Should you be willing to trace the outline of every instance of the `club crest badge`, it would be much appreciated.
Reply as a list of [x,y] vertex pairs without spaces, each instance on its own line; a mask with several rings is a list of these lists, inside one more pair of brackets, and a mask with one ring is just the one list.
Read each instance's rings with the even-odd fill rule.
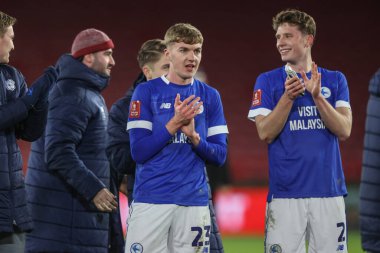
[[324,98],[329,98],[331,95],[331,90],[327,87],[321,87],[321,93]]
[[130,248],[130,253],[143,253],[143,246],[139,243],[133,243]]
[[5,83],[6,89],[10,91],[14,91],[16,87],[15,86],[15,81],[11,80],[13,79],[8,79]]
[[269,253],[282,253],[282,249],[280,245],[278,244],[274,244],[270,246]]

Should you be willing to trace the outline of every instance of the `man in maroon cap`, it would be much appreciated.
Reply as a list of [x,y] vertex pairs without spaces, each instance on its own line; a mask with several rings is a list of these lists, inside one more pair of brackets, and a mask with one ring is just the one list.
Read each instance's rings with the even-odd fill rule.
[[72,45],[71,55],[67,54],[62,56],[58,61],[59,75],[57,83],[50,92],[48,117],[45,136],[33,144],[29,161],[26,181],[30,205],[35,228],[32,233],[27,236],[26,243],[26,252],[79,252],[104,253],[109,252],[110,245],[109,230],[109,213],[117,209],[117,203],[115,197],[109,190],[110,170],[105,151],[108,111],[101,92],[108,84],[111,70],[115,63],[112,55],[114,46],[113,42],[104,32],[94,29],[88,29],[81,32],[76,36]]

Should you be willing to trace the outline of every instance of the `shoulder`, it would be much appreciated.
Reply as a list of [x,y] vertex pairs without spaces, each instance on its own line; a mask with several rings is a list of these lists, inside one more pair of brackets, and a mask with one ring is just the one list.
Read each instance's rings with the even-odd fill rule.
[[322,77],[324,76],[328,78],[336,78],[337,80],[346,79],[344,74],[340,71],[336,70],[330,70],[325,68],[319,67],[319,72],[321,73]]
[[77,103],[81,103],[86,100],[86,97],[89,96],[89,89],[82,85],[76,85],[80,82],[73,80],[59,80],[53,87],[49,94],[49,100],[53,103],[55,102],[67,104]]
[[197,86],[198,89],[202,89],[209,95],[213,95],[218,96],[220,95],[218,90],[217,89],[213,87],[208,84],[196,79],[194,79],[194,81],[193,85]]
[[161,78],[155,78],[157,79],[149,80],[149,81],[138,84],[136,88],[132,91],[133,95],[138,94],[138,96],[150,96],[150,94],[160,93],[160,84],[161,86],[163,82]]
[[284,74],[284,68],[282,67],[278,67],[278,68],[268,71],[264,72],[260,74],[259,73],[258,80],[259,78],[274,79],[272,78],[278,79],[278,78],[283,76]]
[[264,72],[258,75],[255,86],[260,89],[266,89],[264,88],[270,89],[278,86],[282,88],[286,77],[286,75],[284,71],[284,67],[280,67],[266,72]]
[[10,65],[6,64],[0,64],[0,68],[1,72],[4,72],[12,78],[19,78],[23,80],[24,80],[24,77],[20,71],[14,67]]

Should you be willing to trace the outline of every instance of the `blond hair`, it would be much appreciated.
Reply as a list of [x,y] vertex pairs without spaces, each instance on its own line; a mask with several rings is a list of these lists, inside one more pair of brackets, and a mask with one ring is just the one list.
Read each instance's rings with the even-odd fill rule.
[[170,45],[172,43],[177,43],[182,42],[188,44],[196,44],[198,43],[203,44],[203,37],[200,31],[195,27],[190,24],[186,23],[177,23],[169,28],[166,33],[164,39],[166,46]]
[[5,33],[8,27],[12,26],[16,23],[17,19],[0,11],[0,36],[2,37]]
[[146,65],[149,64],[153,64],[160,60],[166,48],[166,46],[163,40],[159,39],[151,39],[153,40],[149,40],[144,43],[143,44],[140,49],[137,56],[137,60],[140,67],[141,68]]
[[304,34],[309,35],[313,35],[315,38],[316,32],[316,24],[314,20],[311,16],[304,12],[294,9],[288,9],[280,12],[274,17],[273,18],[273,23],[272,25],[274,30],[277,31],[278,27],[284,23],[288,23],[292,25],[296,25],[300,31]]

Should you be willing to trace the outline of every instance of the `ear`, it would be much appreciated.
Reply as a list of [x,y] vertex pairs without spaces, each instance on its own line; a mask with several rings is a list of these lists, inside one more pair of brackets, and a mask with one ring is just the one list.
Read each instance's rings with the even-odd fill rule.
[[166,59],[170,60],[170,53],[168,48],[167,47],[164,51],[164,55],[166,58]]
[[146,65],[145,64],[142,68],[142,71],[146,78],[148,80],[152,79],[151,69]]
[[309,34],[309,35],[306,36],[306,45],[304,46],[309,47],[311,48],[314,42],[314,36]]
[[86,54],[83,58],[83,59],[82,63],[89,67],[91,67],[94,60],[94,55],[92,54]]

